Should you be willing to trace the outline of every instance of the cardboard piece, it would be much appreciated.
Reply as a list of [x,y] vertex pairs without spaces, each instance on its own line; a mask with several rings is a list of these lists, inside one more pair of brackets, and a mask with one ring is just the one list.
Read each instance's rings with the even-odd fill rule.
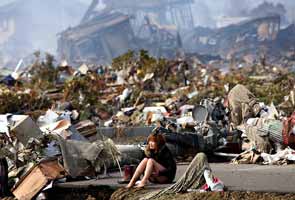
[[29,200],[33,198],[35,196],[49,183],[53,180],[57,179],[62,178],[64,177],[66,173],[64,169],[64,168],[59,165],[57,160],[46,160],[48,161],[43,161],[36,165],[29,171],[28,171],[12,190],[12,192],[17,199],[20,200]]

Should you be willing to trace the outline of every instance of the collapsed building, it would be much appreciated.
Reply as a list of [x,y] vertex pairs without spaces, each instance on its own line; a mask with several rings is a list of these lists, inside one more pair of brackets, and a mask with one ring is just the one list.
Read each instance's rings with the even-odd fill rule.
[[[192,12],[190,7],[193,2],[188,0],[184,2],[176,1],[132,1],[128,0],[120,1],[105,1],[105,8],[100,11],[95,10],[100,1],[94,0],[83,18],[80,25],[64,32],[60,34],[58,53],[62,58],[75,63],[81,64],[81,62],[94,61],[97,63],[110,63],[113,58],[129,50],[136,50],[143,49],[148,50],[150,54],[156,57],[162,57],[171,58],[183,52],[187,54],[196,53],[203,55],[221,56],[223,59],[230,60],[234,59],[255,60],[266,55],[275,59],[294,52],[293,24],[284,29],[281,28],[284,23],[282,20],[282,13],[278,14],[267,14],[260,16],[250,15],[243,17],[227,18],[219,20],[219,25],[217,29],[202,27],[198,27],[193,29],[194,25]],[[113,12],[120,13],[126,17],[126,24],[124,27],[112,22],[112,16],[104,21],[99,20],[107,15],[111,16]],[[123,33],[128,32],[128,37],[124,34],[117,34],[117,36],[112,38],[112,43],[105,35],[98,33],[111,28],[115,32]],[[95,24],[101,27],[95,34],[83,31],[91,24]],[[105,40],[113,44],[112,50],[106,50],[110,48],[96,43],[96,40],[102,41]],[[80,39],[74,41],[72,35],[79,35]],[[116,40],[124,41],[128,41],[128,45],[124,45]],[[89,40],[88,36],[96,38],[87,44]],[[80,52],[89,51],[88,56]],[[98,49],[93,48],[93,45],[98,46]],[[108,23],[107,28],[103,23]],[[84,46],[80,43],[83,41]]]
[[279,32],[275,43],[276,49],[287,50],[287,55],[295,60],[295,36],[294,38],[295,32],[295,24],[291,24],[291,25],[284,29]]
[[[81,21],[80,25],[69,29],[59,34],[58,47],[58,54],[61,59],[65,59],[72,63],[79,63],[89,61],[97,63],[110,63],[112,59],[129,50],[133,50],[144,49],[149,51],[153,56],[160,57],[171,57],[175,56],[176,51],[182,47],[182,43],[179,30],[187,30],[193,28],[193,18],[190,5],[192,1],[188,0],[184,2],[176,0],[172,1],[109,1],[105,1],[106,7],[102,10],[97,12],[96,8],[99,4],[99,0],[93,0]],[[85,31],[91,29],[91,32]]]
[[112,58],[116,57],[124,53],[129,49],[134,49],[135,47],[134,35],[129,22],[129,17],[125,15],[118,13],[105,13],[105,14],[98,16],[91,20],[84,23],[73,28],[70,28],[65,31],[59,36],[58,45],[58,51],[62,58],[71,61],[80,62],[105,63],[112,60]]
[[[153,18],[161,25],[173,25],[182,30],[187,30],[191,29],[194,25],[194,23],[191,5],[193,4],[193,0],[120,0],[122,1],[114,0],[109,0],[105,1],[102,1],[105,5],[105,10],[111,10],[121,12],[130,16],[132,16],[132,25],[136,32],[143,26],[145,21],[145,17],[148,16]],[[82,22],[86,21],[91,15],[95,14],[95,9],[100,2],[99,0],[93,0],[82,20]]]
[[281,3],[279,3],[275,4],[270,2],[264,1],[264,2],[260,4],[255,8],[249,11],[248,15],[256,18],[268,16],[275,15],[279,15],[281,19],[281,23],[284,25],[289,23],[289,20],[286,15],[287,11],[287,10],[283,4]]
[[265,51],[264,48],[275,45],[277,39],[280,32],[280,16],[269,16],[245,21],[240,23],[217,29],[203,28],[196,28],[194,32],[188,35],[187,36],[184,41],[186,47],[188,47],[187,51],[195,52],[199,52],[205,54],[213,54],[220,55],[224,57],[229,59],[235,57],[243,56],[248,54],[252,54],[257,55],[260,51]]

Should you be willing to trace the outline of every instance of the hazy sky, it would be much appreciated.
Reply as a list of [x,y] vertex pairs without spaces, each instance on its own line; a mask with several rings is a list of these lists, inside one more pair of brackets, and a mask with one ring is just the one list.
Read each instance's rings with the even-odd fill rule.
[[[254,7],[258,5],[260,3],[264,1],[279,3],[279,2],[282,3],[288,8],[294,12],[295,8],[295,0],[193,0],[196,2],[195,6],[196,6],[200,3],[209,7],[210,7],[210,10],[220,12],[227,9],[233,5],[239,6],[237,7],[234,9],[239,9],[247,7]],[[0,0],[0,5],[1,5],[15,1],[16,0]],[[93,0],[78,0],[86,4],[91,4],[89,3]],[[70,1],[68,0],[63,0],[66,1]],[[45,1],[47,0],[43,0],[41,1]]]
[[244,11],[250,10],[256,7],[260,4],[264,2],[264,1],[276,3],[282,3],[285,7],[287,11],[287,16],[290,22],[295,20],[295,0],[217,0],[193,0],[196,2],[193,6],[193,11],[196,25],[201,25],[208,24],[208,22],[213,21],[217,18],[221,16],[235,16]]
[[[14,1],[16,0],[0,0],[0,5],[5,5],[3,4],[9,3]],[[78,0],[80,1],[84,3],[85,3],[89,4],[91,1],[92,0]],[[46,0],[41,0],[44,1]]]

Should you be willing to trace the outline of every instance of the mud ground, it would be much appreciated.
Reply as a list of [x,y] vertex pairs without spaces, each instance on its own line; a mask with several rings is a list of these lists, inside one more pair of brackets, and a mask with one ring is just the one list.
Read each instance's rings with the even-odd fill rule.
[[[226,200],[283,200],[289,199],[287,200],[295,200],[295,194],[266,193],[254,192],[236,192],[238,191],[232,192],[229,191],[221,193],[219,192],[214,192],[200,193],[196,192],[181,194],[165,195],[157,200],[168,200],[166,199],[173,200],[217,200],[221,199]],[[53,199],[58,200],[56,199],[72,200],[76,199],[87,200],[109,200],[107,199],[116,200],[138,200],[140,196],[146,192],[146,190],[133,190],[128,192],[123,195],[122,194],[118,196],[114,190],[110,188],[105,188],[101,190],[88,189],[90,190],[81,190],[77,189],[73,190],[66,190],[54,191],[54,196],[53,194],[49,195],[49,199]]]
[[[291,200],[295,200],[295,195],[293,194],[288,194],[270,193],[248,192],[242,192],[234,191],[236,192],[231,192],[227,191],[229,192],[208,192],[204,193],[194,192],[182,194],[177,194],[165,195],[159,198],[156,199],[159,200],[168,200],[166,199],[173,200],[220,200],[218,199],[227,200],[281,200],[286,199]],[[137,200],[147,192],[146,190],[136,190],[136,189],[129,192],[121,191],[125,189],[120,189],[113,193],[111,200]]]

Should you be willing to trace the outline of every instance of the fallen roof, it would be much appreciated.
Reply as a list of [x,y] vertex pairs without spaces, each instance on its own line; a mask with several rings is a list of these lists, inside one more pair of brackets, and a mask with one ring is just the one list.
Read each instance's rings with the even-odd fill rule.
[[73,40],[78,40],[86,36],[89,36],[100,31],[113,26],[124,22],[130,19],[129,18],[129,17],[120,13],[116,12],[117,13],[110,13],[98,16],[92,19],[92,20],[77,26],[73,28],[70,28],[60,34],[63,36]]
[[252,19],[251,19],[243,21],[240,23],[232,25],[222,28],[218,29],[219,32],[225,33],[227,31],[234,31],[241,32],[241,28],[247,29],[251,28],[251,25],[257,23],[259,24],[264,22],[267,21],[274,21],[278,23],[280,23],[280,16],[278,15],[274,15],[272,16],[263,17]]

